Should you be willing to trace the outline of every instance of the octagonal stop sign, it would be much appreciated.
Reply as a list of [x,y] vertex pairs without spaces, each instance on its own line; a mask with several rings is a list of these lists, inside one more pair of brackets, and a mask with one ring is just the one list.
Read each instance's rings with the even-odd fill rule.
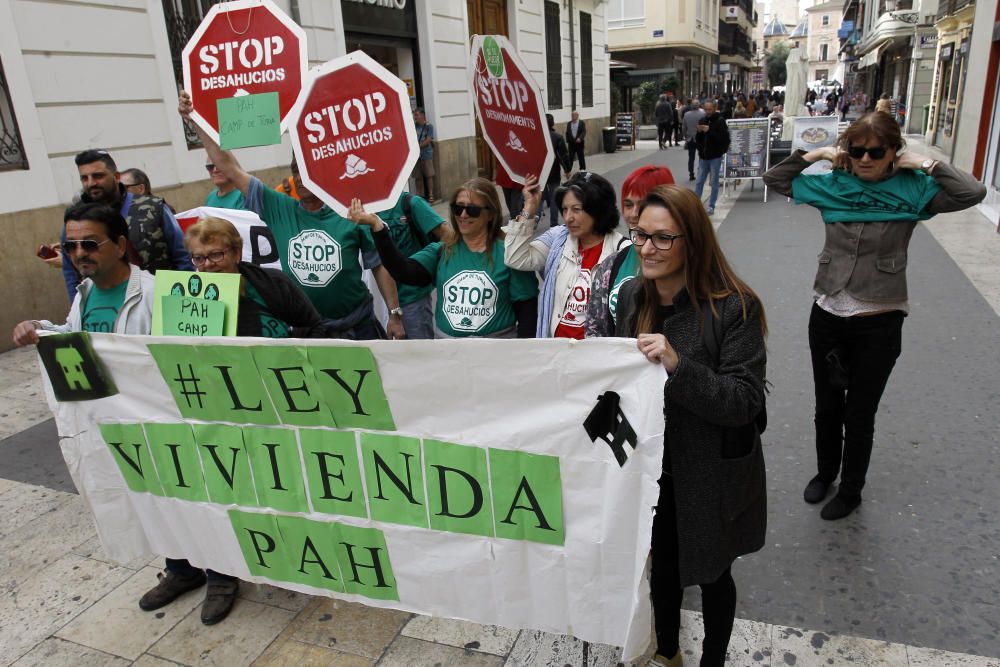
[[355,51],[309,71],[301,93],[290,115],[289,132],[303,184],[340,215],[346,216],[352,199],[359,198],[369,212],[376,212],[395,205],[418,158],[419,149],[406,86],[403,82],[363,52]]
[[286,119],[299,93],[307,69],[306,37],[304,31],[270,0],[235,0],[213,5],[183,50],[182,61],[185,88],[191,96],[194,109],[190,118],[217,142],[219,141],[217,110],[217,100],[241,95],[278,92],[281,131],[286,130]]

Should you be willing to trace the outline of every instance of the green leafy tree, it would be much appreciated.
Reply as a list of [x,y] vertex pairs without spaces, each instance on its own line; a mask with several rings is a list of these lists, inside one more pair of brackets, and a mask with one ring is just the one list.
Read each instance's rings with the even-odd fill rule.
[[677,76],[673,74],[669,74],[662,82],[662,92],[667,93],[671,93],[675,95],[675,97],[680,97],[680,82]]
[[652,81],[645,81],[638,88],[638,93],[636,96],[637,103],[642,114],[643,123],[648,123],[653,113],[659,94],[656,83]]
[[772,49],[766,58],[765,65],[768,81],[771,86],[784,86],[787,78],[786,62],[790,48],[787,42],[778,42]]

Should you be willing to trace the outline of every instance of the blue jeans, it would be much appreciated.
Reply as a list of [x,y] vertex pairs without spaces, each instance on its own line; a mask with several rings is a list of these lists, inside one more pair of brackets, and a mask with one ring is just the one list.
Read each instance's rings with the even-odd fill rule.
[[718,196],[720,182],[722,161],[721,155],[719,158],[709,159],[700,158],[699,163],[699,171],[695,187],[695,193],[700,198],[702,197],[705,183],[711,173],[711,180],[712,178],[710,200],[708,208],[713,210],[715,208]]
[[429,340],[434,338],[434,316],[430,294],[414,302],[401,306],[403,324],[406,334],[406,338],[410,340]]

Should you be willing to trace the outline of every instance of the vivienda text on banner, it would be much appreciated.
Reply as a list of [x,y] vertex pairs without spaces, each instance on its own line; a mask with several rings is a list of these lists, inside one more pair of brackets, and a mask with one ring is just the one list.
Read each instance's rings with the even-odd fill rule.
[[[91,334],[92,351],[113,377],[118,393],[108,399],[59,401],[52,392],[58,364],[45,379],[46,393],[58,423],[62,447],[71,475],[94,515],[103,546],[112,558],[123,561],[156,553],[243,578],[308,593],[355,599],[369,605],[574,635],[586,640],[623,646],[626,659],[641,653],[649,636],[650,610],[644,573],[662,458],[662,366],[648,363],[629,340],[549,341],[454,340],[447,349],[414,342],[299,341],[265,345],[257,339],[212,337],[197,339]],[[613,398],[614,411],[600,408]]]

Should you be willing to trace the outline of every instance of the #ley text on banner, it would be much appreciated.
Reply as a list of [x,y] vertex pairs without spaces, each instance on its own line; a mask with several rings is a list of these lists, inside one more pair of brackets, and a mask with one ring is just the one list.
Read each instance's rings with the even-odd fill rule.
[[408,611],[574,635],[585,640],[623,646],[625,659],[639,655],[650,639],[649,588],[643,576],[662,460],[662,366],[647,362],[629,339],[406,342],[295,341],[280,345],[249,338],[177,338],[90,335],[94,352],[113,377],[118,394],[96,400],[56,402],[49,381],[45,387],[62,436],[60,443],[75,484],[92,509],[105,550],[121,562],[153,552],[254,581]]

